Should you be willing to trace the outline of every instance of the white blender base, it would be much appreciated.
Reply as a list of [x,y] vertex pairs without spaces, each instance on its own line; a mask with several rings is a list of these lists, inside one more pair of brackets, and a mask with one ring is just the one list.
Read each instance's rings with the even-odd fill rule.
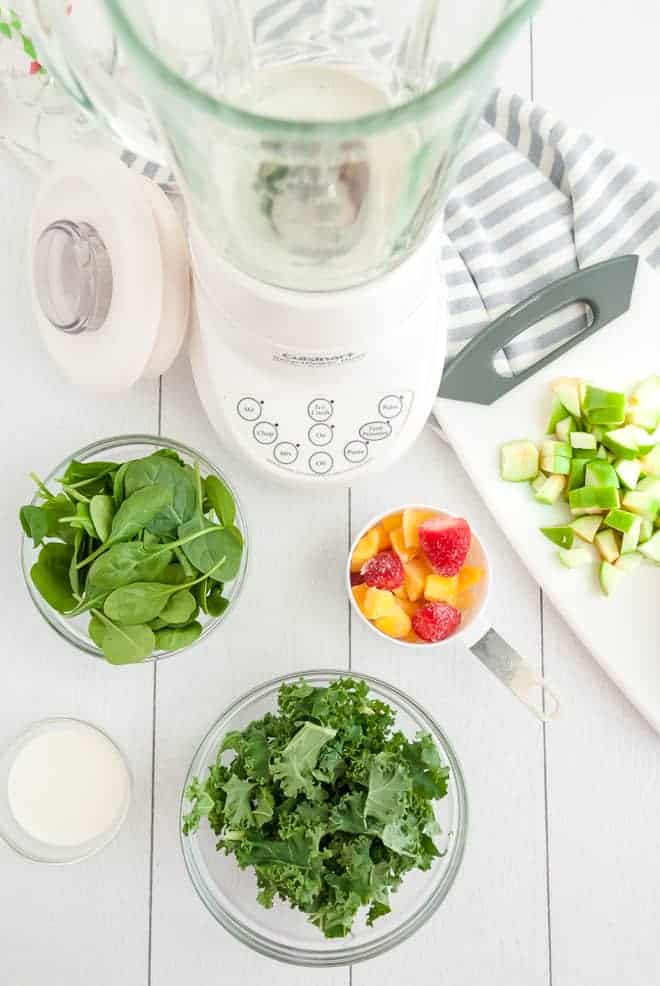
[[[424,293],[404,299],[414,311],[397,324],[382,327],[382,302],[387,306],[388,286],[380,281],[380,291],[374,292],[373,320],[365,336],[363,327],[356,335],[353,346],[336,349],[338,331],[334,335],[334,349],[319,348],[325,309],[303,313],[304,336],[300,334],[300,294],[258,286],[274,295],[282,316],[281,299],[293,299],[291,321],[298,345],[291,345],[291,337],[276,344],[261,325],[265,311],[256,304],[252,326],[243,305],[239,313],[240,325],[227,313],[220,284],[213,278],[214,299],[199,278],[199,267],[195,265],[195,310],[190,342],[190,357],[196,384],[208,417],[223,442],[243,454],[253,465],[277,479],[296,483],[349,484],[367,474],[388,468],[415,441],[429,416],[439,386],[445,353],[447,315],[444,283],[439,275],[437,252],[434,248],[432,269],[426,265],[431,252],[415,259],[424,265]],[[328,299],[328,308],[338,301],[352,310],[351,292],[334,292]],[[407,276],[395,285],[397,294],[410,282]],[[299,339],[306,339],[310,348],[301,350]],[[413,283],[419,289],[418,270]]]

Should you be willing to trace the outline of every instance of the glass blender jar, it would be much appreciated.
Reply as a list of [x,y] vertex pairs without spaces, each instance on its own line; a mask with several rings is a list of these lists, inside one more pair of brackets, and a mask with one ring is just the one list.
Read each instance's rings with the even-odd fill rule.
[[353,472],[386,466],[414,440],[430,412],[444,361],[446,311],[435,231],[454,175],[457,155],[480,118],[494,64],[506,41],[536,6],[536,0],[415,0],[357,4],[342,0],[157,0],[104,0],[70,5],[61,0],[34,0],[35,26],[49,64],[79,102],[103,119],[126,147],[172,165],[187,205],[196,289],[197,322],[191,345],[193,368],[202,399],[216,429],[263,468],[304,481],[351,481]]

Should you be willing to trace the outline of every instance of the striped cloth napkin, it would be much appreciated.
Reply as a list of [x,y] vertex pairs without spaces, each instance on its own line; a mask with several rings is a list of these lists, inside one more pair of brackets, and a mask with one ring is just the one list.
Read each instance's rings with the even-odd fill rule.
[[[492,320],[545,285],[577,269],[619,254],[637,253],[656,269],[660,264],[660,186],[614,152],[581,131],[566,126],[537,105],[498,90],[493,93],[477,132],[460,157],[458,179],[445,208],[441,263],[449,294],[449,359]],[[572,306],[538,324],[508,346],[506,351],[510,372],[517,372],[577,333],[585,321],[583,306]]]

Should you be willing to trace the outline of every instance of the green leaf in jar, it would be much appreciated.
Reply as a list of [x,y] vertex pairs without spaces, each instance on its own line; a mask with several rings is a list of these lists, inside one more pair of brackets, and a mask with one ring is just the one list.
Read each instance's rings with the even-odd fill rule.
[[[160,616],[168,601],[174,594],[191,588],[213,574],[214,568],[198,578],[181,586],[154,582],[137,582],[117,588],[106,598],[104,605],[105,615],[116,622],[127,625],[146,624]],[[221,559],[215,567],[223,563]]]
[[107,660],[112,664],[120,665],[140,662],[152,654],[155,648],[155,636],[152,630],[146,625],[123,626],[116,624],[102,616],[94,614],[105,626],[105,632],[99,636],[100,646]]
[[227,608],[229,604],[229,600],[223,596],[223,587],[221,583],[213,587],[206,597],[205,602],[205,607],[204,611],[209,615],[213,617],[219,617]]
[[186,522],[193,515],[195,508],[195,490],[186,470],[170,457],[156,453],[147,457],[130,462],[124,480],[125,491],[128,496],[141,489],[156,485],[162,486],[170,490],[171,502],[145,525],[152,533],[163,535],[175,530],[179,524]]
[[188,589],[181,589],[170,597],[158,616],[167,624],[173,626],[184,625],[190,622],[193,618],[197,610],[197,602],[193,594]]
[[202,632],[202,625],[198,622],[193,622],[181,627],[167,627],[156,630],[155,634],[156,642],[156,649],[167,651],[175,651],[188,646],[198,639]]
[[104,542],[109,539],[115,512],[114,502],[113,497],[107,494],[97,494],[90,499],[89,510],[90,517],[97,536],[100,541]]
[[27,505],[20,508],[19,516],[22,528],[27,537],[31,537],[35,548],[39,546],[48,534],[49,526],[49,519],[46,511],[42,506]]
[[222,481],[217,477],[213,475],[209,475],[204,481],[204,491],[215,513],[218,520],[223,526],[228,527],[234,524],[236,513],[236,505],[232,494]]
[[115,473],[113,479],[113,498],[115,509],[119,507],[125,498],[124,487],[124,478],[130,462],[124,462]]
[[123,501],[113,518],[110,537],[106,542],[79,564],[80,567],[88,565],[112,545],[121,542],[129,541],[144,529],[151,519],[171,501],[171,492],[166,488],[155,485],[137,491]]
[[190,521],[180,526],[178,532],[181,548],[191,564],[200,571],[207,572],[214,571],[212,578],[220,582],[231,581],[238,572],[242,553],[242,537],[236,527],[224,528],[213,524],[200,514],[196,514]]
[[38,560],[31,568],[31,579],[36,588],[49,605],[59,612],[64,613],[74,609],[76,605],[76,600],[72,594],[69,576],[69,570],[73,555],[73,546],[59,542],[51,542],[44,545],[40,552]]

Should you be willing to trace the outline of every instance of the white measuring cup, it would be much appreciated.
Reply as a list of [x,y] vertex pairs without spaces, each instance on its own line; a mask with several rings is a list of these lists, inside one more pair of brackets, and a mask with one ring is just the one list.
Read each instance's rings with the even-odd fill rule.
[[363,527],[351,545],[346,568],[346,585],[353,609],[359,619],[385,640],[403,648],[441,648],[460,640],[500,682],[540,720],[546,722],[558,717],[560,704],[555,692],[543,677],[493,628],[487,615],[487,607],[492,577],[492,571],[488,555],[479,536],[471,526],[472,538],[466,564],[482,568],[485,576],[472,588],[472,605],[462,612],[462,619],[458,630],[444,641],[419,644],[394,638],[384,633],[362,613],[353,595],[351,581],[351,559],[357,543],[372,528],[388,517],[407,509],[430,511],[441,517],[457,517],[457,515],[437,506],[425,504],[408,504],[392,508],[374,518]]

